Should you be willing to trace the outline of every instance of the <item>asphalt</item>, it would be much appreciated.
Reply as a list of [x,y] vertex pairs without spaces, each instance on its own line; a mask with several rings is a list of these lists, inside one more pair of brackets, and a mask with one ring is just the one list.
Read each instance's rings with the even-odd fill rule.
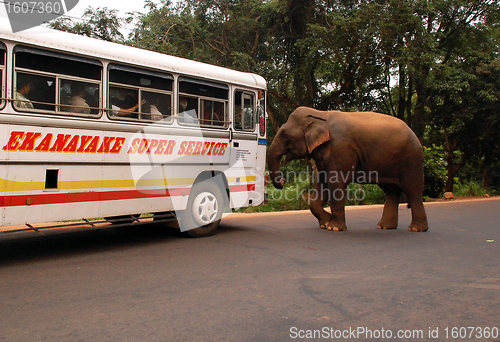
[[346,213],[348,230],[344,232],[331,232],[319,229],[313,216],[308,211],[264,214],[234,214],[227,216],[214,236],[196,240],[160,226],[72,230],[0,236],[0,341],[334,341],[500,341],[500,224],[498,220],[500,199],[494,199],[426,204],[430,229],[426,233],[409,232],[410,212],[404,205],[400,207],[400,225],[398,230],[377,230],[376,225],[383,209],[379,206],[349,208]]

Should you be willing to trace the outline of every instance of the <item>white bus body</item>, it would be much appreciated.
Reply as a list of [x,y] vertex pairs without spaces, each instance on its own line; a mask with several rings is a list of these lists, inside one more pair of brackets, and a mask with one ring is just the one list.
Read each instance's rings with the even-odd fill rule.
[[2,231],[13,230],[12,226],[44,222],[157,213],[175,212],[181,221],[181,229],[189,231],[193,236],[209,235],[216,229],[224,207],[235,208],[260,205],[264,200],[265,156],[266,152],[265,102],[266,82],[259,76],[131,47],[39,27],[13,34],[8,23],[2,20],[0,24],[1,83],[0,126],[0,224]]

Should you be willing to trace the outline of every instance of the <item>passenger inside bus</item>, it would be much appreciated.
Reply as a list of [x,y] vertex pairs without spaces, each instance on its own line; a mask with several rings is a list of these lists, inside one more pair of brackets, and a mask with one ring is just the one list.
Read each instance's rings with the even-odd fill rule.
[[197,112],[197,99],[188,97],[180,96],[179,99],[179,116],[182,117],[178,120],[182,123],[197,124],[199,123]]
[[[138,118],[138,114],[133,112],[138,111],[139,105],[136,94],[133,95],[129,93],[121,100],[120,98],[127,90],[122,88],[114,88],[118,89],[119,97],[112,97],[111,102],[111,115],[116,116]],[[146,101],[143,98],[142,103],[144,105]]]
[[72,95],[68,103],[73,107],[69,107],[69,111],[72,112],[77,113],[90,114],[90,107],[87,103],[85,99],[85,85],[79,82],[75,82],[71,84],[71,91]]
[[30,92],[30,85],[31,81],[29,75],[25,74],[17,73],[17,84],[15,96],[15,100],[18,100],[14,104],[16,108],[23,109],[34,109],[33,105],[27,97]]
[[158,95],[153,93],[150,93],[145,96],[143,95],[145,97],[146,103],[146,110],[141,110],[144,111],[149,112],[149,115],[147,114],[141,116],[142,118],[151,120],[155,121],[159,121],[163,119],[163,117],[162,113],[158,108],[160,101],[160,99]]

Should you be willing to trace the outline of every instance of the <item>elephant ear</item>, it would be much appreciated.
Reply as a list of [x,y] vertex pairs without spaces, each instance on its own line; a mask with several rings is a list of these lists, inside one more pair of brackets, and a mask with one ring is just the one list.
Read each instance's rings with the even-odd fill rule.
[[308,117],[312,118],[311,122],[307,125],[305,132],[305,137],[308,150],[309,153],[312,153],[313,150],[324,143],[331,140],[330,132],[327,121],[325,119],[312,115],[308,115]]

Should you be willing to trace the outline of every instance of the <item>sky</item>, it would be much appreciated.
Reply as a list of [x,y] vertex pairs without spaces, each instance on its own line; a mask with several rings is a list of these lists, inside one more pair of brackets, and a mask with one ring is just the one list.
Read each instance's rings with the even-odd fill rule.
[[79,0],[78,4],[70,11],[68,13],[69,16],[76,17],[81,17],[86,8],[90,6],[94,8],[101,7],[106,7],[109,9],[114,9],[119,10],[118,16],[125,16],[125,13],[128,12],[136,11],[144,13],[145,11],[144,7],[145,1],[141,0]]
[[[106,7],[111,10],[114,9],[120,11],[117,13],[118,17],[126,17],[126,13],[135,11],[145,13],[146,9],[144,8],[145,2],[144,0],[78,0],[77,5],[66,13],[67,16],[74,20],[76,18],[81,18],[85,11],[89,6],[95,8],[102,7],[100,8]],[[7,18],[6,10],[4,5],[0,3],[0,18]],[[126,36],[128,35],[127,29],[130,30],[134,26],[130,27],[125,27],[122,33]],[[65,3],[70,4],[69,0],[66,0]],[[159,0],[155,0],[154,2],[159,3]]]

